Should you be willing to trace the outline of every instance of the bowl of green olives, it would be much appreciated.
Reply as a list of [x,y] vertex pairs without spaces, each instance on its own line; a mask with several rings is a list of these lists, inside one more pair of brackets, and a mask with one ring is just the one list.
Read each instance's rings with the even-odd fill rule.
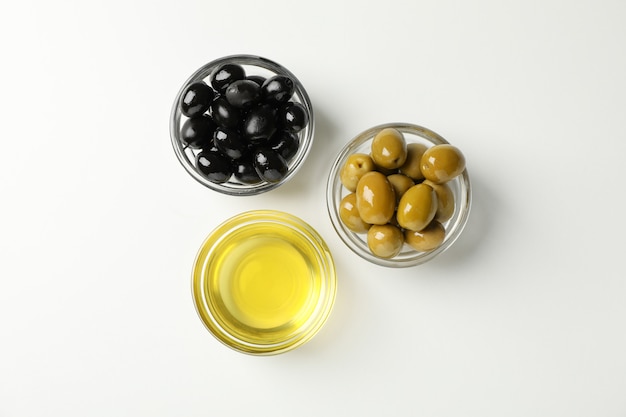
[[253,55],[232,55],[211,61],[194,72],[183,84],[174,100],[170,120],[170,137],[176,156],[183,167],[193,178],[206,187],[224,194],[239,196],[256,195],[277,188],[294,176],[306,158],[312,143],[314,131],[314,116],[310,98],[301,83],[294,74],[280,64],[265,58]]
[[471,205],[471,188],[464,155],[460,150],[434,131],[421,126],[405,123],[390,123],[373,127],[362,132],[345,145],[336,158],[329,173],[326,192],[327,206],[332,225],[343,242],[355,253],[364,259],[380,266],[393,267],[408,267],[422,264],[436,257],[450,247],[461,234],[468,219]]

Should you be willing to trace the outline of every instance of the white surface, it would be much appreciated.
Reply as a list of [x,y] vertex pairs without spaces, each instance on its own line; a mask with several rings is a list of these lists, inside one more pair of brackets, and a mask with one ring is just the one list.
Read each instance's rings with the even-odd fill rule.
[[[2,148],[0,155],[0,417],[57,416],[525,416],[626,416],[626,292],[624,190],[626,87],[626,3],[619,0],[357,2],[345,0],[307,2],[283,1],[57,1],[5,2],[0,13]],[[339,280],[338,297],[330,321],[310,343],[290,353],[265,359],[234,353],[213,339],[198,320],[190,296],[190,270],[197,248],[212,228],[234,213],[258,207],[286,210],[308,221],[324,236],[336,259]],[[455,246],[431,264],[405,270],[388,270],[367,264],[343,246],[327,219],[324,197],[326,175],[334,155],[353,136],[372,125],[395,121],[417,123],[437,131],[464,151],[473,183],[474,205],[468,227]],[[167,131],[171,103],[182,82],[204,62],[235,52],[266,56],[290,68],[308,89],[317,113],[317,134],[311,155],[296,178],[280,189],[254,198],[232,198],[209,192],[190,178],[175,159]]]

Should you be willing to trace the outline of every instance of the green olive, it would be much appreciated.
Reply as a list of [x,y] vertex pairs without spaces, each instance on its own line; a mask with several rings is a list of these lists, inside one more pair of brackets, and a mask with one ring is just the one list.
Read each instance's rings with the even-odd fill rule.
[[[398,173],[398,169],[393,169],[387,168],[380,166],[375,163],[374,162],[375,168],[373,169],[379,172],[380,172],[386,176],[392,175]],[[371,153],[370,156],[371,157],[372,157]]]
[[437,196],[438,206],[435,218],[438,222],[443,223],[450,219],[454,213],[455,207],[455,201],[453,192],[448,183],[436,184],[429,180],[425,180],[423,183],[432,187]]
[[388,223],[395,213],[396,202],[393,188],[385,176],[381,173],[376,171],[366,173],[362,176],[358,183],[356,191],[356,197],[357,209],[362,219],[365,223],[382,225]]
[[399,254],[404,243],[404,237],[402,232],[398,227],[388,224],[383,225],[373,225],[369,230],[367,234],[367,243],[370,250],[376,256],[383,258],[391,258]]
[[345,224],[347,228],[356,233],[366,233],[370,227],[370,225],[364,222],[361,218],[357,209],[356,202],[356,193],[350,193],[341,200],[339,207],[339,214],[341,221]]
[[396,203],[398,203],[402,195],[410,188],[415,185],[412,179],[402,174],[393,174],[386,177],[394,189],[396,199]]
[[377,166],[388,169],[396,169],[403,165],[407,156],[407,147],[405,139],[402,133],[396,129],[392,128],[385,128],[376,134],[372,141],[371,148],[371,156]]
[[420,231],[416,231],[406,230],[404,234],[405,242],[417,251],[429,251],[438,247],[442,244],[445,237],[445,230],[442,224],[435,220],[434,219],[427,227]]
[[397,220],[402,228],[414,231],[419,231],[426,227],[433,219],[436,213],[438,205],[437,196],[433,188],[428,185],[422,183],[414,186],[407,190],[401,198],[398,205],[397,216]]
[[432,147],[426,150],[421,159],[421,171],[425,178],[437,184],[443,183],[452,179],[461,174],[465,168],[465,158],[459,149],[449,144],[440,144]]
[[400,168],[400,173],[401,173],[415,180],[420,180],[424,178],[424,177],[421,171],[421,160],[422,156],[427,149],[427,146],[421,143],[411,143],[407,145],[407,157],[404,164]]
[[373,161],[369,155],[361,153],[356,153],[349,156],[346,160],[340,171],[340,179],[345,188],[353,193],[356,189],[359,179],[366,173],[374,170],[375,166]]

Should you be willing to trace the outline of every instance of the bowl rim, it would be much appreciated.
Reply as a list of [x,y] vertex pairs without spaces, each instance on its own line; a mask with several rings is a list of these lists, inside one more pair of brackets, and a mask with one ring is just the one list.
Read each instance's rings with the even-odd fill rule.
[[410,267],[420,265],[433,259],[448,249],[459,237],[466,225],[471,209],[472,195],[469,175],[467,167],[462,174],[451,181],[457,181],[461,198],[453,216],[447,223],[452,225],[446,229],[446,236],[443,243],[436,249],[425,252],[415,251],[414,255],[388,259],[377,257],[370,252],[365,241],[358,237],[363,235],[350,231],[339,218],[338,205],[343,189],[339,176],[340,169],[347,157],[357,149],[372,139],[376,133],[385,128],[394,128],[406,134],[420,137],[433,145],[438,144],[450,144],[447,140],[437,133],[425,127],[415,124],[400,122],[394,122],[377,125],[369,128],[354,136],[341,150],[336,157],[329,172],[326,189],[327,210],[333,227],[345,245],[353,252],[363,259],[380,266],[397,268]]
[[[314,139],[315,121],[314,111],[309,95],[300,81],[289,69],[274,61],[257,55],[247,54],[234,54],[215,59],[198,68],[182,85],[177,93],[171,108],[169,126],[171,142],[178,161],[192,178],[201,184],[208,188],[226,195],[239,196],[257,195],[275,189],[290,180],[298,172],[309,153]],[[263,181],[256,184],[241,184],[230,182],[220,184],[211,182],[198,172],[185,151],[187,147],[183,145],[179,138],[180,133],[182,113],[179,106],[182,95],[189,84],[205,79],[216,67],[228,63],[235,63],[244,66],[261,68],[272,73],[286,75],[294,81],[294,96],[306,109],[310,120],[305,128],[298,133],[300,144],[298,151],[288,165],[288,172],[281,181],[274,183]]]
[[[337,287],[336,267],[331,251],[321,236],[311,225],[295,215],[277,210],[262,209],[245,211],[229,218],[214,228],[203,241],[198,250],[193,264],[191,278],[191,293],[194,305],[199,318],[211,335],[227,347],[242,353],[258,356],[274,355],[290,351],[306,343],[316,335],[327,321],[331,315],[336,297]],[[206,271],[207,265],[210,260],[211,248],[218,246],[228,234],[262,222],[279,224],[288,228],[297,233],[309,244],[313,250],[315,258],[322,273],[317,279],[321,280],[322,287],[314,310],[305,322],[299,326],[300,331],[288,338],[274,343],[263,344],[251,342],[238,337],[224,328],[214,316],[207,295],[207,282]]]

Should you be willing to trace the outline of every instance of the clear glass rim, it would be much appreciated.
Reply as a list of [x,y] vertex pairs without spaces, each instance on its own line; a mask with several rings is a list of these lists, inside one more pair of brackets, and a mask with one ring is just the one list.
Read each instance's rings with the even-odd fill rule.
[[361,132],[345,145],[336,158],[329,173],[326,190],[327,210],[333,227],[340,238],[350,250],[362,258],[379,266],[398,268],[416,266],[431,260],[448,249],[458,238],[462,232],[467,222],[471,207],[471,189],[469,175],[467,169],[453,181],[458,185],[461,198],[457,202],[457,207],[453,216],[446,224],[446,236],[442,245],[432,251],[415,253],[390,259],[379,258],[370,252],[361,234],[354,233],[347,228],[340,219],[338,207],[342,197],[343,189],[339,176],[339,172],[346,158],[361,146],[374,137],[376,133],[385,128],[395,128],[403,133],[420,137],[433,144],[449,144],[447,140],[432,130],[415,124],[397,122],[378,125]]
[[[192,296],[197,314],[204,325],[215,338],[228,347],[240,352],[253,355],[274,355],[295,349],[308,341],[317,334],[329,318],[335,301],[337,284],[335,267],[332,255],[324,240],[314,228],[300,218],[285,212],[274,210],[252,210],[238,214],[228,219],[215,228],[202,243],[195,259],[192,270],[191,284]],[[315,259],[322,274],[319,278],[322,285],[317,305],[307,321],[300,326],[300,330],[288,338],[274,343],[260,344],[241,339],[224,328],[212,312],[212,308],[206,294],[207,280],[206,275],[197,271],[205,271],[212,247],[214,247],[228,235],[241,228],[260,223],[278,224],[288,227],[307,241],[315,253]]]
[[[187,172],[199,183],[215,191],[232,196],[242,196],[257,195],[274,189],[288,181],[297,173],[308,154],[313,143],[315,122],[312,104],[308,94],[299,80],[291,71],[276,62],[260,56],[244,54],[231,55],[216,59],[204,65],[197,70],[187,79],[178,92],[173,103],[170,116],[170,136],[173,148],[178,160]],[[304,106],[309,116],[309,121],[306,127],[297,134],[300,139],[300,146],[296,154],[289,163],[289,171],[281,181],[276,183],[262,182],[252,185],[229,182],[220,184],[211,182],[199,173],[185,151],[185,147],[179,138],[182,114],[179,107],[181,97],[188,85],[194,82],[205,79],[217,67],[226,63],[235,63],[243,66],[258,67],[271,72],[288,76],[293,79],[295,87],[294,98]]]

